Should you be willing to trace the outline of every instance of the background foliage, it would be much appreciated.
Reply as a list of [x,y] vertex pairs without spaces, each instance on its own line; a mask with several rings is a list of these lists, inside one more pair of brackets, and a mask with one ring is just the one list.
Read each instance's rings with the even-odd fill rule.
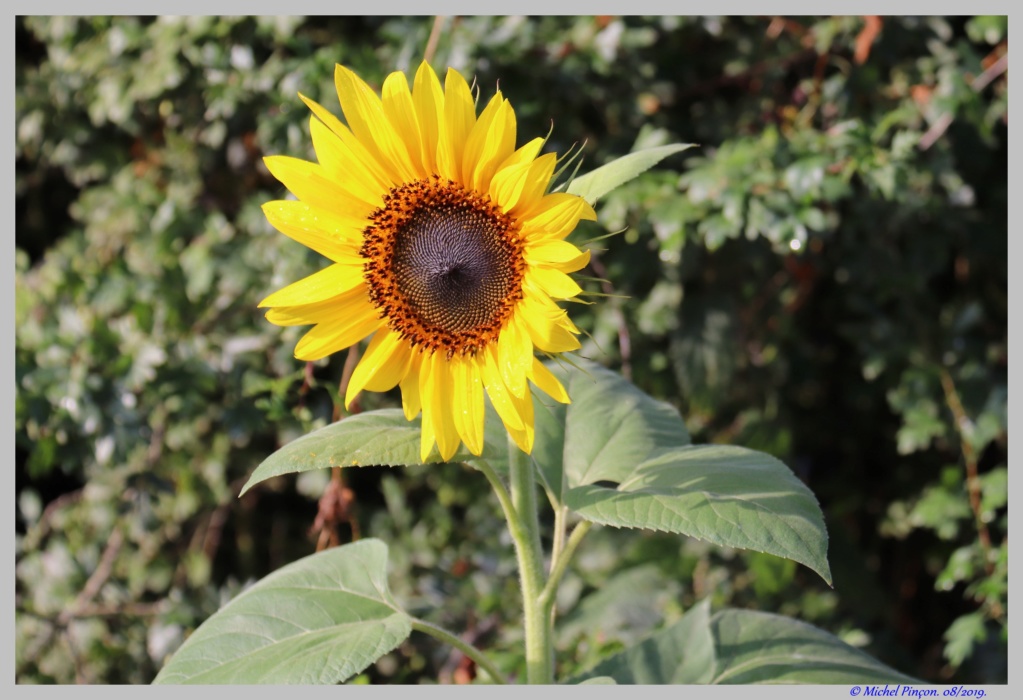
[[[699,600],[791,615],[828,629],[901,671],[935,682],[1005,682],[1007,622],[1007,212],[1007,18],[465,18],[441,24],[433,64],[475,75],[485,97],[497,81],[517,110],[521,136],[547,134],[558,153],[585,139],[585,171],[633,149],[677,141],[700,143],[611,194],[581,238],[625,230],[599,244],[590,290],[618,296],[571,311],[592,337],[584,353],[630,376],[642,389],[679,406],[695,443],[720,442],[764,450],[787,462],[819,497],[829,526],[834,590],[794,563],[661,535],[597,528],[588,538],[559,599],[558,664],[566,676],[675,621]],[[301,329],[274,328],[254,307],[265,294],[316,269],[323,261],[270,229],[258,206],[285,193],[260,163],[264,153],[313,157],[301,92],[335,107],[332,66],[344,62],[377,86],[391,69],[415,69],[435,25],[431,18],[27,18],[16,22],[16,560],[16,665],[18,682],[149,682],[186,635],[249,582],[330,542],[371,534],[389,543],[392,593],[412,613],[462,631],[509,669],[520,663],[513,623],[518,593],[512,551],[484,478],[458,465],[394,471],[375,467],[279,478],[236,498],[253,467],[280,445],[334,419],[343,355],[308,367],[291,356]],[[475,671],[460,655],[415,635],[359,678],[363,681],[469,681]],[[397,404],[394,394],[363,396],[363,408]]]

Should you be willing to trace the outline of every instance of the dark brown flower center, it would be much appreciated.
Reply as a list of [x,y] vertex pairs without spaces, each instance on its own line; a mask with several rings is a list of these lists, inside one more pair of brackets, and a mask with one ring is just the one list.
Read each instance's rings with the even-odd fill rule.
[[494,341],[522,294],[523,261],[522,246],[514,220],[500,211],[486,195],[470,192],[453,182],[434,179],[403,184],[386,195],[384,207],[374,212],[361,252],[366,261],[364,268],[372,300],[391,327],[414,346],[460,354],[471,353]]

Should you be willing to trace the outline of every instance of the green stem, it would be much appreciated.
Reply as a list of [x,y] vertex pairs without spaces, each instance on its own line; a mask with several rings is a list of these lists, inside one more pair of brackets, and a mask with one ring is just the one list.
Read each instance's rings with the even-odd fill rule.
[[548,611],[548,615],[553,612],[557,589],[571,559],[582,540],[593,525],[588,521],[582,521],[574,528],[563,549],[553,560],[551,571],[540,597],[541,605]]
[[541,602],[541,595],[544,585],[544,574],[536,496],[536,484],[532,463],[528,455],[522,452],[509,435],[508,447],[511,500],[518,523],[510,528],[515,545],[520,572],[523,603],[526,651],[527,684],[553,684],[553,652],[551,619]]
[[565,533],[568,508],[562,505],[552,504],[554,511],[554,519],[552,545],[550,557],[552,564],[557,561],[565,544]]
[[485,670],[495,683],[505,684],[505,680],[492,661],[479,650],[459,637],[436,625],[417,618],[412,618],[411,623],[412,629],[425,633],[460,650],[464,654],[475,662],[477,666]]
[[480,458],[473,458],[473,463],[487,478],[495,492],[503,511],[513,537],[522,530],[519,517],[516,512],[510,496],[501,479],[487,460]]

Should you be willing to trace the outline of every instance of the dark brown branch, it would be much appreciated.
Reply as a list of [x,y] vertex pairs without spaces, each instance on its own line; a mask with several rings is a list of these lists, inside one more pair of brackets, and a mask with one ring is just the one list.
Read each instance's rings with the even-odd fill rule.
[[995,570],[990,556],[992,546],[989,532],[982,516],[980,484],[978,474],[978,458],[968,428],[973,424],[965,411],[950,373],[945,367],[941,369],[941,381],[947,404],[953,416],[954,427],[959,437],[966,470],[966,484],[971,508],[973,512],[986,570],[989,575]]

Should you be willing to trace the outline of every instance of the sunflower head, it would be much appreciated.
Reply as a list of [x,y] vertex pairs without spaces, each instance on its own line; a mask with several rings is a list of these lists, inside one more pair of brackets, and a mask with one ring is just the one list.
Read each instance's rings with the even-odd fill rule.
[[361,390],[384,391],[400,385],[405,416],[411,420],[422,411],[421,457],[425,461],[436,443],[442,459],[450,459],[462,441],[477,456],[483,449],[484,392],[520,449],[531,452],[534,434],[531,384],[561,403],[569,400],[563,387],[535,356],[536,351],[549,355],[579,349],[578,330],[554,300],[576,297],[582,290],[568,275],[586,266],[590,255],[564,240],[581,219],[595,219],[594,211],[580,196],[548,192],[556,161],[555,154],[539,155],[544,140],[537,137],[516,150],[516,117],[510,104],[498,90],[478,116],[470,88],[460,74],[449,68],[443,86],[425,61],[418,69],[411,90],[402,72],[389,74],[379,96],[351,70],[337,65],[335,81],[347,127],[322,105],[301,97],[314,113],[309,124],[318,163],[282,156],[266,157],[266,166],[298,199],[266,203],[263,210],[274,228],[329,258],[330,266],[263,299],[269,321],[279,325],[314,325],[295,347],[298,360],[317,360],[373,336],[348,385],[346,404]]

